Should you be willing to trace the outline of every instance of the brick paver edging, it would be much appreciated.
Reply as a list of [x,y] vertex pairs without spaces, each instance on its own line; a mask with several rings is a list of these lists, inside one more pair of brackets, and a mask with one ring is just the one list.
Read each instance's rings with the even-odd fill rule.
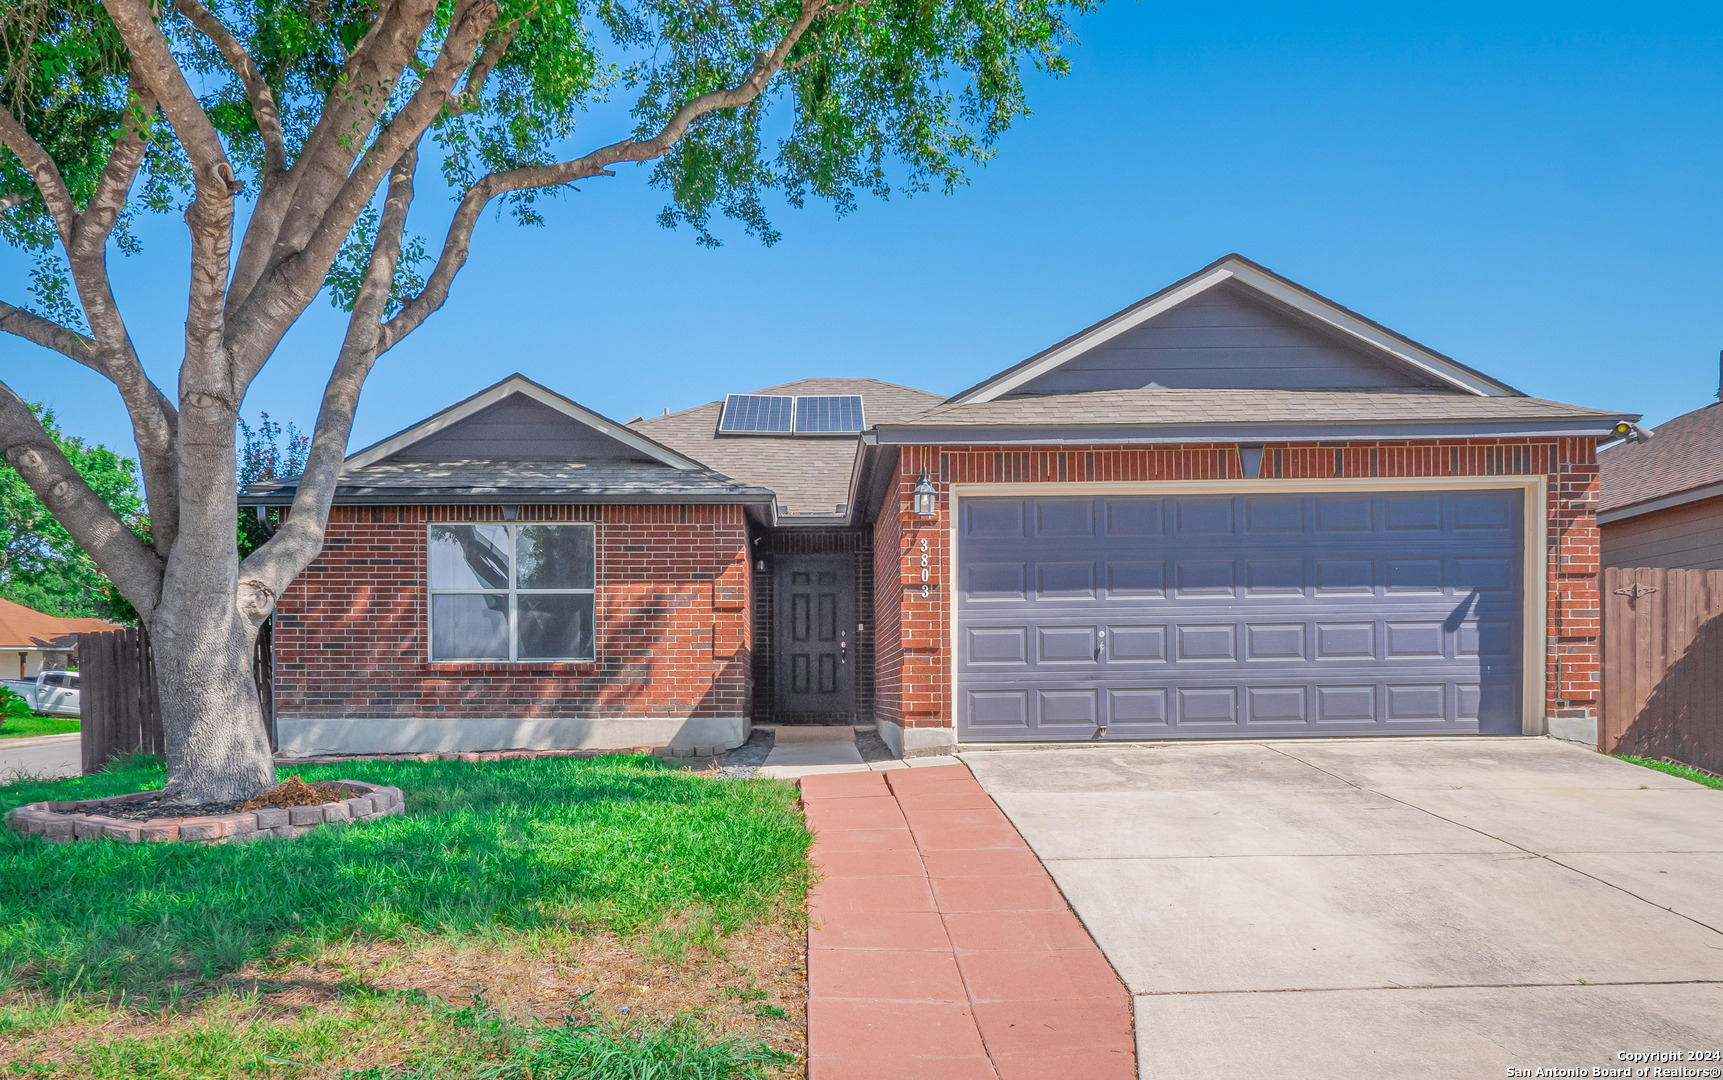
[[161,818],[143,822],[104,816],[99,813],[67,813],[72,807],[105,805],[139,798],[140,792],[100,799],[30,803],[6,813],[6,827],[26,835],[39,835],[51,842],[68,842],[107,838],[121,841],[240,842],[272,837],[283,838],[297,837],[325,825],[343,824],[404,813],[404,803],[401,789],[349,780],[329,781],[349,791],[352,797],[333,803],[194,817]]
[[1130,996],[1039,860],[964,765],[808,776],[801,779],[802,804],[816,837],[812,857],[820,877],[810,896],[808,947],[809,1080],[969,1080],[1135,1080],[1137,1074]]

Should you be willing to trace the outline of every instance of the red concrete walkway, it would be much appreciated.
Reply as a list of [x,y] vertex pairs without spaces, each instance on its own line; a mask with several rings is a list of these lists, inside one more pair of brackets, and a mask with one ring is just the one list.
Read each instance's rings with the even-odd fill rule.
[[812,859],[822,875],[809,900],[809,1080],[1136,1080],[1130,996],[1025,842],[963,765],[803,777],[801,797],[816,838]]

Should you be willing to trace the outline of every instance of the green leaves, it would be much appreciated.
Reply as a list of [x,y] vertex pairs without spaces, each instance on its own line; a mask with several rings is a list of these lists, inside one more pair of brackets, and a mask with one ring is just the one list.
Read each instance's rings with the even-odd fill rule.
[[[847,213],[860,197],[951,190],[997,150],[1000,137],[1028,110],[1026,78],[1036,72],[1058,77],[1067,71],[1072,19],[1091,8],[1092,0],[809,0],[822,7],[764,93],[750,103],[704,115],[653,164],[649,179],[667,194],[661,225],[691,228],[700,243],[719,243],[717,219],[726,218],[766,244],[779,237],[766,211],[778,198],[796,207],[818,198]],[[488,174],[549,165],[628,138],[649,140],[698,95],[739,88],[805,13],[798,0],[739,0],[718,4],[680,0],[501,0],[479,56],[429,132],[441,153],[440,172],[457,197]],[[0,11],[0,95],[55,157],[78,204],[87,201],[120,126],[129,61],[98,0],[15,0]],[[385,84],[358,85],[344,68],[383,9],[375,0],[210,0],[210,9],[248,50],[277,100],[290,163],[330,109],[345,119],[354,102],[385,92]],[[250,191],[256,193],[264,159],[257,124],[241,82],[218,52],[168,3],[160,22]],[[0,215],[0,235],[17,246],[47,251],[56,236],[30,180],[12,154],[0,152],[0,194],[22,195],[23,203]],[[184,162],[163,123],[153,128],[144,184],[133,200],[157,212],[183,206],[190,190]],[[440,0],[436,15],[383,112],[385,126],[435,59],[454,11],[453,0]],[[351,307],[377,218],[362,216],[327,281],[336,306]],[[542,224],[541,197],[557,188],[547,179],[501,196],[521,223]],[[429,254],[418,240],[405,252],[390,303],[393,311],[422,284],[414,270]],[[589,111],[615,97],[627,104],[633,131],[597,128]],[[39,303],[63,318],[69,297],[53,285],[59,271],[45,263],[36,290]],[[348,124],[336,136],[357,152],[377,136],[363,124]]]
[[[0,459],[0,595],[55,616],[130,617],[130,607],[119,597],[93,560],[77,544],[9,464]],[[52,410],[31,405],[50,436],[95,493],[129,524],[141,528],[143,507],[135,463],[99,445],[86,445],[81,439],[61,433]]]

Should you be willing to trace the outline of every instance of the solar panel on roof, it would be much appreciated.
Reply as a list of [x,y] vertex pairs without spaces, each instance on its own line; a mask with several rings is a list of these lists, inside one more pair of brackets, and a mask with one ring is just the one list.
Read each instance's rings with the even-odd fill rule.
[[747,433],[790,434],[794,429],[795,399],[789,396],[767,395],[730,394],[726,398],[719,429],[722,433]]
[[795,398],[795,432],[799,434],[854,433],[864,430],[863,398],[858,395],[830,395],[826,396],[799,396]]

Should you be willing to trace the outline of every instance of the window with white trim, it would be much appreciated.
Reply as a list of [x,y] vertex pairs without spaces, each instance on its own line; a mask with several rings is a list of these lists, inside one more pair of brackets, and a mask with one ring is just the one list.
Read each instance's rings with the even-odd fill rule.
[[431,524],[428,533],[431,660],[554,661],[586,661],[595,660],[595,526],[589,523],[567,524]]

